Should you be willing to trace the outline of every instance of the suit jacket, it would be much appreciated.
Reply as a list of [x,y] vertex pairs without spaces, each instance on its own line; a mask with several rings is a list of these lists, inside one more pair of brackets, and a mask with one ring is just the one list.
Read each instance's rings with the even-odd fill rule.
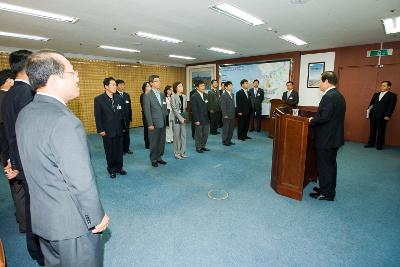
[[315,128],[315,143],[316,147],[321,149],[332,148],[338,148],[344,144],[344,123],[346,107],[345,99],[335,87],[326,92],[322,98],[319,105],[318,110],[315,116],[311,121],[311,125]]
[[288,91],[284,92],[282,98],[282,100],[286,102],[289,105],[293,107],[298,105],[299,99],[298,92],[294,90],[292,90],[292,91],[289,96],[289,98],[287,95]]
[[200,94],[201,93],[195,92],[192,96],[190,102],[191,102],[192,114],[192,120],[195,124],[195,122],[200,122],[200,125],[207,125],[209,124],[208,111],[208,105],[207,94],[203,92],[204,101],[202,98]]
[[236,94],[236,109],[237,113],[241,113],[244,115],[248,115],[251,113],[252,113],[251,101],[251,97],[249,93],[247,98],[246,94],[243,89],[240,89]]
[[151,90],[143,96],[143,105],[145,118],[148,126],[153,126],[156,128],[162,128],[166,126],[167,106],[165,97],[164,93],[160,92],[161,104],[159,102],[153,90]]
[[104,211],[99,198],[94,171],[92,167],[85,132],[81,122],[64,104],[51,97],[37,94],[32,102],[21,111],[16,123],[16,133],[22,162],[24,166],[24,172],[29,186],[32,228],[34,233],[48,240],[61,240],[75,238],[87,234],[89,230],[99,224],[104,216]]
[[113,98],[114,102],[114,106],[115,112],[113,109],[112,104],[108,95],[104,91],[104,93],[94,98],[94,112],[97,131],[99,133],[105,131],[107,137],[112,137],[121,136],[122,134],[123,127],[126,127],[123,115],[123,105],[122,98],[114,93]]
[[373,106],[370,111],[370,118],[374,118],[379,120],[383,120],[385,116],[386,117],[391,117],[395,108],[397,100],[397,96],[396,94],[389,91],[382,97],[381,101],[379,101],[379,98],[380,92],[375,93],[372,98],[370,102],[370,106],[373,105]]
[[211,113],[211,111],[215,112],[219,112],[220,111],[219,102],[220,94],[219,96],[218,90],[214,91],[215,90],[211,89],[208,94],[208,109]]
[[[28,104],[33,100],[34,93],[31,86],[25,82],[19,81],[15,81],[14,85],[7,93],[4,98],[2,108],[2,112],[4,127],[4,131],[6,139],[8,143],[9,154],[8,157],[10,159],[13,169],[22,170],[23,169],[19,154],[15,130],[15,125],[19,112]],[[19,175],[16,179],[23,179],[23,175]]]
[[131,99],[129,94],[125,92],[122,92],[122,95],[121,93],[117,91],[116,94],[120,96],[122,98],[122,102],[124,103],[123,107],[123,111],[124,119],[127,125],[129,126],[129,124],[132,120],[132,114]]
[[[172,121],[176,121],[175,120],[176,117],[179,121],[180,120],[184,119],[181,114],[181,109],[182,105],[178,94],[173,94],[171,97],[171,106],[172,112],[170,113],[170,117]],[[183,111],[186,111],[187,105],[187,100],[186,95],[182,95],[183,99]]]
[[262,108],[262,103],[264,99],[264,90],[260,88],[257,89],[257,95],[254,95],[254,88],[249,89],[249,93],[251,97],[251,102],[253,111],[259,114],[261,114]]
[[220,100],[220,105],[222,114],[222,118],[228,117],[228,119],[234,119],[235,117],[235,104],[233,98],[233,92],[231,97],[227,91],[223,91],[225,92],[221,95],[219,102]]

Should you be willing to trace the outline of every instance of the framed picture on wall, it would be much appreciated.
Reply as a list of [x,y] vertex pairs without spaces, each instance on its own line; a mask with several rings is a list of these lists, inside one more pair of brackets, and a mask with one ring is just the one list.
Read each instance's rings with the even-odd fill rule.
[[190,66],[186,68],[186,93],[185,93],[188,97],[189,100],[189,95],[190,91],[194,89],[196,87],[194,85],[196,81],[201,80],[205,82],[206,86],[206,90],[210,90],[211,88],[211,80],[216,78],[216,65],[214,64],[208,64],[206,65]]
[[308,63],[308,71],[307,84],[307,88],[319,88],[321,74],[325,71],[325,62],[314,62],[312,63]]

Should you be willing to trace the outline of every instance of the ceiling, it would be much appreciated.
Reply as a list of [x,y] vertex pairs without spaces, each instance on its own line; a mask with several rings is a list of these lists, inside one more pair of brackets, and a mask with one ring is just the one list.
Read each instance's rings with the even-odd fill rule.
[[[79,55],[83,57],[107,58],[133,62],[140,60],[146,63],[159,63],[169,65],[182,65],[230,58],[269,54],[293,51],[301,51],[391,41],[400,41],[400,34],[385,35],[380,18],[400,16],[400,0],[309,0],[302,4],[293,4],[291,0],[223,0],[219,1],[201,0],[176,0],[154,1],[120,0],[116,1],[92,0],[81,1],[73,0],[65,1],[43,0],[38,1],[18,0],[0,0],[2,2],[80,18],[76,24],[60,22],[8,12],[0,11],[0,31],[4,31],[41,36],[51,38],[47,43],[6,37],[0,37],[0,46],[3,50],[11,47],[15,48],[40,49],[44,48],[55,49],[64,53]],[[207,7],[224,2],[228,2],[265,21],[265,25],[253,27],[229,17],[211,10]],[[184,40],[182,44],[174,44],[145,39],[131,35],[138,31],[143,31]],[[277,37],[284,34],[292,34],[306,41],[310,45],[304,46],[295,46]],[[142,50],[140,54],[98,49],[99,44]],[[212,46],[219,47],[236,51],[236,55],[226,55],[206,50]],[[194,57],[197,59],[191,61],[169,58],[168,54],[174,54]],[[274,31],[267,31],[270,26]]]

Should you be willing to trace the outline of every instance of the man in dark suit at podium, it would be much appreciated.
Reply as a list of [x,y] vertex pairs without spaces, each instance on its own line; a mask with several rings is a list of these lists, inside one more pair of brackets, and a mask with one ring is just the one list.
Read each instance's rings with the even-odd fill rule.
[[297,92],[293,90],[294,86],[293,82],[292,81],[288,81],[286,84],[287,88],[287,92],[284,92],[282,98],[283,101],[287,104],[292,107],[296,107],[298,105],[299,99],[298,92]]
[[380,87],[381,91],[374,94],[372,98],[368,109],[369,113],[370,125],[370,132],[368,144],[364,146],[367,148],[376,146],[376,150],[382,150],[385,142],[385,134],[387,123],[390,119],[396,106],[397,96],[396,94],[389,91],[392,85],[390,81],[382,81]]
[[321,74],[320,89],[323,93],[323,96],[321,100],[315,117],[309,119],[311,125],[315,130],[315,141],[317,161],[317,173],[320,187],[314,187],[315,193],[310,193],[310,196],[316,199],[321,200],[333,201],[335,197],[335,193],[337,172],[337,166],[336,159],[338,150],[344,143],[344,122],[346,107],[345,99],[336,88],[337,81],[337,77],[335,73],[331,71],[328,71]]

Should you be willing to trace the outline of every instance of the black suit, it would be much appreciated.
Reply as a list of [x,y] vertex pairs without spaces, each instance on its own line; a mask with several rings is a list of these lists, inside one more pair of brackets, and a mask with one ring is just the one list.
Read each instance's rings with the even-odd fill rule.
[[[250,114],[252,113],[251,100],[251,96],[247,92],[247,96],[243,88],[236,93],[236,109],[238,116],[238,139],[246,139],[249,128],[250,118]],[[241,115],[238,114],[241,113]]]
[[[250,117],[250,122],[251,126],[250,127],[253,131],[255,127],[257,131],[261,130],[262,103],[264,99],[264,90],[260,88],[257,89],[256,94],[254,88],[250,88],[249,93],[251,98],[252,110]],[[254,117],[256,120],[256,127],[254,124]]]
[[370,132],[368,144],[372,146],[376,145],[379,148],[383,147],[385,140],[385,136],[386,126],[388,121],[383,118],[387,117],[391,118],[396,105],[397,97],[395,93],[388,91],[382,98],[379,102],[379,98],[380,92],[374,94],[370,102],[370,107],[373,106],[370,110],[369,116],[370,120]]
[[335,197],[337,170],[336,158],[338,149],[344,144],[344,122],[346,107],[345,99],[335,87],[325,93],[321,100],[315,117],[310,121],[315,130],[315,143],[317,155],[317,170],[321,194],[327,197]]
[[208,94],[208,107],[210,119],[210,133],[213,134],[217,134],[217,130],[221,120],[221,110],[219,106],[219,101],[220,95],[218,91],[219,90],[215,90],[211,89]]
[[[195,137],[195,125],[193,119],[193,117],[191,123],[192,136],[193,140]],[[192,89],[194,90],[190,91],[190,98],[191,100],[192,95],[198,91],[196,89]],[[190,100],[190,106],[191,106],[191,102],[192,103]],[[191,110],[192,112],[192,107]]]
[[147,148],[148,149],[150,145],[149,141],[148,130],[148,126],[147,122],[145,118],[144,111],[143,102],[143,98],[145,94],[146,93],[142,93],[140,96],[140,101],[142,112],[142,119],[144,130],[144,136],[145,148]]
[[199,92],[194,92],[191,97],[192,119],[192,123],[200,122],[200,125],[195,125],[195,141],[196,149],[204,148],[207,142],[209,129],[208,106],[207,94],[203,93],[203,99]]
[[131,149],[129,149],[130,145],[130,135],[129,131],[130,127],[130,122],[132,122],[132,114],[131,99],[129,94],[125,92],[119,92],[117,91],[116,95],[118,95],[122,98],[123,106],[123,152],[126,153]]
[[292,107],[296,107],[298,105],[299,99],[298,92],[292,90],[289,96],[287,95],[288,93],[288,91],[284,92],[282,98],[282,100],[290,106]]
[[5,138],[8,144],[8,153],[7,158],[9,158],[13,169],[19,171],[18,177],[11,181],[11,185],[16,211],[17,219],[20,225],[20,230],[26,231],[27,245],[29,253],[33,259],[39,262],[43,261],[43,255],[40,248],[38,236],[34,235],[32,232],[30,206],[30,202],[29,189],[25,177],[18,149],[15,128],[16,121],[19,113],[23,108],[33,100],[34,93],[31,86],[27,83],[22,81],[15,81],[14,85],[6,94],[3,100],[2,111]]
[[114,94],[112,99],[104,92],[104,93],[94,98],[94,111],[97,133],[104,132],[107,134],[103,137],[103,141],[107,162],[107,169],[109,173],[113,173],[121,171],[123,166],[122,134],[124,121],[123,112],[123,103],[121,97]]

